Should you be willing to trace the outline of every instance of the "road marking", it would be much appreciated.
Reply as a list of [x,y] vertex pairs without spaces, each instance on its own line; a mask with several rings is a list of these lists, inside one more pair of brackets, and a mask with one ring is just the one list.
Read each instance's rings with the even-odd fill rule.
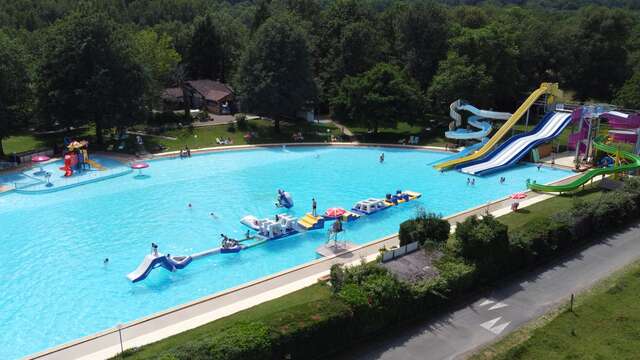
[[499,302],[488,309],[490,310],[494,310],[502,308],[509,306],[508,305],[504,303]]
[[480,326],[486,329],[491,331],[491,329],[501,318],[502,317],[497,317],[497,318],[490,320],[481,324]]
[[499,335],[510,323],[510,321],[499,325],[495,325],[501,320],[502,317],[498,317],[496,318],[488,321],[481,324],[480,326],[488,330],[497,335]]
[[498,335],[503,331],[504,331],[506,327],[510,324],[510,321],[494,327],[490,329],[494,334]]
[[479,305],[479,306],[483,307],[494,303],[495,301],[490,300],[486,300]]

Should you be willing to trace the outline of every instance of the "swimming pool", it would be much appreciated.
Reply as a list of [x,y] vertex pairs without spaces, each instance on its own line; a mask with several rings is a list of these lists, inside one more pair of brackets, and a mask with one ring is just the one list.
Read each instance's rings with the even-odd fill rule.
[[[173,273],[158,268],[144,281],[132,285],[126,278],[148,252],[152,241],[160,245],[160,251],[177,255],[188,254],[218,246],[220,232],[239,238],[247,230],[238,221],[246,214],[266,217],[282,211],[274,208],[276,189],[283,188],[293,195],[295,206],[288,212],[298,216],[310,210],[311,197],[317,198],[319,212],[334,206],[347,208],[360,199],[382,196],[397,189],[423,192],[422,198],[345,225],[347,239],[360,245],[395,232],[400,222],[414,215],[419,206],[446,216],[525,189],[526,177],[543,184],[567,176],[567,171],[523,165],[486,177],[476,178],[476,186],[466,186],[466,175],[454,171],[439,173],[426,164],[447,156],[443,153],[389,148],[289,147],[223,152],[195,156],[189,159],[165,159],[151,162],[145,179],[137,179],[131,174],[57,192],[29,195],[11,193],[0,197],[0,263],[2,267],[0,274],[0,358],[9,359],[19,357],[211,294],[315,259],[315,249],[326,240],[326,229],[274,241],[236,254],[216,255],[196,261],[183,270]],[[385,162],[381,165],[377,159],[381,151],[385,151]],[[497,179],[506,177],[506,183],[501,185]],[[111,259],[103,266],[103,258]]]

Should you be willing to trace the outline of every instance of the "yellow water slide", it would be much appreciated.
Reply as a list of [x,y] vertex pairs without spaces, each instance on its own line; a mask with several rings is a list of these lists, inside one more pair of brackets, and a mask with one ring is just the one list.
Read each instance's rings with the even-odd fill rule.
[[542,83],[538,89],[534,91],[512,115],[506,122],[491,138],[485,145],[475,152],[464,157],[453,159],[433,166],[437,169],[447,169],[459,164],[480,158],[490,151],[509,131],[526,113],[529,108],[543,95],[550,95],[547,99],[547,103],[554,103],[554,98],[559,95],[558,83]]

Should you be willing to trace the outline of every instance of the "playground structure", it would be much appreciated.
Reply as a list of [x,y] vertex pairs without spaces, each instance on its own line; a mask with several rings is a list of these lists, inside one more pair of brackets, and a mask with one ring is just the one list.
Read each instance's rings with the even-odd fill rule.
[[[247,231],[246,238],[241,240],[231,239],[222,234],[223,239],[221,246],[187,256],[173,256],[160,254],[157,250],[157,246],[153,243],[151,254],[147,255],[136,269],[126,276],[132,282],[137,282],[143,280],[156,268],[162,267],[172,272],[184,268],[193,261],[203,257],[217,254],[236,253],[265,243],[269,241],[291,236],[302,232],[323,229],[326,221],[334,221],[330,229],[327,242],[333,240],[337,244],[337,234],[345,231],[341,223],[358,220],[361,216],[373,214],[375,212],[386,209],[420,198],[422,193],[397,190],[395,194],[388,194],[382,199],[368,199],[354,204],[353,213],[340,208],[332,208],[327,210],[326,217],[322,215],[314,216],[308,213],[301,219],[285,214],[277,214],[273,218],[259,219],[251,215],[244,216],[239,222],[257,232],[253,234]],[[376,211],[366,212],[360,210],[359,204],[373,200],[377,203]]]
[[106,170],[103,166],[89,158],[88,147],[88,141],[70,141],[66,138],[65,140],[66,149],[63,154],[64,166],[59,169],[65,171],[64,176],[69,177],[73,175],[75,171],[79,171],[90,170],[91,168],[102,171]]
[[604,167],[592,169],[588,171],[578,178],[567,184],[559,185],[544,185],[533,182],[527,184],[528,188],[536,191],[549,192],[565,192],[574,190],[585,184],[596,177],[601,175],[616,174],[638,170],[640,167],[640,156],[630,152],[624,151],[613,145],[608,144],[611,139],[600,136],[593,141],[593,146],[596,151],[601,151],[614,156],[612,161],[607,161],[603,162]]
[[639,142],[640,140],[640,136],[638,136],[640,128],[640,113],[632,114],[628,114],[618,111],[609,111],[602,114],[601,117],[607,120],[610,128],[608,132],[614,141],[635,144],[636,151],[640,146]]

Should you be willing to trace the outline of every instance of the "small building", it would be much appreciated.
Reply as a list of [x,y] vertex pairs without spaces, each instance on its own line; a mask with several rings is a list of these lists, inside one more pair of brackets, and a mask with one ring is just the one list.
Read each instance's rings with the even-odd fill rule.
[[168,88],[163,91],[162,98],[165,110],[171,110],[182,109],[184,106],[184,95],[186,95],[191,109],[200,109],[215,114],[230,114],[235,105],[235,95],[232,88],[228,85],[217,81],[205,79],[195,80],[186,81],[183,85],[184,89],[178,87]]

